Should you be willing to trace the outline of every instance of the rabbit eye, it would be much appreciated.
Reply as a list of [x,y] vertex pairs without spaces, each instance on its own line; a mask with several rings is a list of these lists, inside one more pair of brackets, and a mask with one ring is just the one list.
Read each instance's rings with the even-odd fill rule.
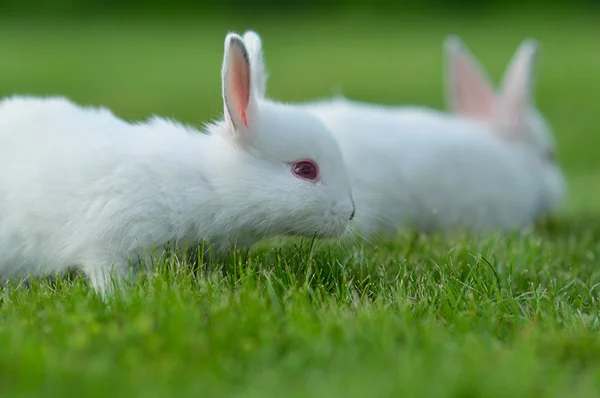
[[295,176],[299,178],[312,181],[317,180],[318,176],[318,167],[313,161],[309,160],[301,160],[303,161],[298,161],[292,164],[292,171]]

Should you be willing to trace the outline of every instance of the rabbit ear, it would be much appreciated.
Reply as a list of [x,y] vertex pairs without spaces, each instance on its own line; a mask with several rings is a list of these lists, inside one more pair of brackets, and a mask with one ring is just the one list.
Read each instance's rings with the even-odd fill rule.
[[268,76],[265,65],[262,47],[262,42],[260,37],[256,32],[249,30],[244,33],[243,39],[246,45],[249,54],[253,81],[257,96],[261,98],[264,98],[266,94],[266,88]]
[[502,84],[499,99],[499,122],[503,124],[504,130],[513,134],[522,134],[525,128],[527,113],[533,102],[533,78],[535,63],[539,46],[537,41],[533,39],[526,39],[521,43],[509,65],[505,73]]
[[254,96],[252,84],[252,78],[248,53],[242,38],[236,34],[230,33],[225,40],[225,50],[222,71],[222,91],[224,103],[225,118],[229,125],[233,136],[242,143],[244,147],[248,147],[252,141],[251,126],[252,122],[256,115],[256,100]]
[[446,58],[447,78],[447,96],[448,106],[452,112],[465,117],[488,118],[492,116],[495,104],[495,95],[493,87],[488,77],[474,57],[459,38],[457,36],[451,35],[446,38],[444,45]]

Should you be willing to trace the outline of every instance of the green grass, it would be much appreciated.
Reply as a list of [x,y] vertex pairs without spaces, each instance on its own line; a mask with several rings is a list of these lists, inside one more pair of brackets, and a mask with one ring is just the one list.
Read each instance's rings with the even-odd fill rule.
[[196,277],[175,258],[110,302],[108,309],[81,279],[33,282],[30,288],[3,289],[0,310],[0,395],[5,396],[246,396],[372,397],[376,396],[537,397],[592,396],[600,394],[600,353],[598,287],[600,280],[600,135],[597,127],[600,98],[600,28],[592,17],[526,16],[470,20],[420,20],[350,16],[276,20],[204,20],[135,22],[114,20],[50,23],[5,21],[0,24],[0,93],[64,94],[83,104],[103,104],[127,119],[140,119],[155,113],[194,123],[217,117],[221,111],[219,69],[226,30],[255,28],[262,34],[271,76],[269,95],[282,100],[303,100],[331,94],[339,87],[352,98],[389,103],[419,103],[442,107],[442,39],[447,33],[458,32],[486,66],[496,82],[521,38],[536,36],[544,46],[539,67],[538,102],[556,130],[560,160],[568,177],[570,192],[564,211],[556,220],[519,235],[478,237],[417,236],[407,231],[394,241],[372,245],[276,240],[203,270]]

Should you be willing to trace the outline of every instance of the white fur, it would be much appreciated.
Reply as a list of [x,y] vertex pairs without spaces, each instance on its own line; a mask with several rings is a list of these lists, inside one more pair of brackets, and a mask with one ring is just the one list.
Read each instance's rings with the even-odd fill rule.
[[[343,233],[353,210],[350,183],[339,148],[334,139],[318,120],[295,108],[250,96],[247,109],[248,127],[240,126],[240,94],[246,92],[237,84],[244,81],[244,72],[250,75],[242,39],[233,33],[226,38],[223,77],[226,120],[207,127],[207,134],[169,120],[154,118],[145,123],[131,124],[119,119],[106,109],[82,108],[62,98],[6,98],[0,104],[0,277],[18,277],[28,273],[45,274],[62,271],[69,267],[79,267],[89,278],[96,289],[104,293],[109,286],[107,277],[112,265],[117,279],[127,272],[127,263],[139,264],[139,260],[149,260],[149,252],[171,246],[198,245],[204,238],[224,251],[230,242],[247,245],[266,237],[282,234],[337,236]],[[290,162],[308,158],[314,160],[320,167],[319,182],[301,180],[291,173]]]
[[[539,215],[556,210],[564,195],[564,178],[558,165],[548,160],[548,154],[555,150],[549,127],[532,103],[530,96],[534,43],[528,40],[518,51],[506,75],[503,92],[497,96],[491,91],[485,92],[485,83],[473,75],[474,68],[466,73],[469,83],[463,84],[464,76],[451,72],[451,86],[463,89],[460,97],[451,91],[449,99],[464,102],[452,104],[464,112],[446,113],[423,107],[398,107],[362,103],[341,98],[296,105],[316,116],[329,128],[339,143],[350,174],[356,206],[354,225],[364,237],[376,234],[394,235],[399,227],[413,226],[422,231],[446,231],[465,228],[478,231],[515,229],[529,226]],[[451,37],[446,44],[449,58],[468,55],[459,40]],[[259,35],[248,31],[244,37],[250,48],[261,48]],[[251,53],[251,62],[263,64],[262,51]],[[253,70],[265,70],[263,65]],[[467,57],[466,64],[473,66]]]

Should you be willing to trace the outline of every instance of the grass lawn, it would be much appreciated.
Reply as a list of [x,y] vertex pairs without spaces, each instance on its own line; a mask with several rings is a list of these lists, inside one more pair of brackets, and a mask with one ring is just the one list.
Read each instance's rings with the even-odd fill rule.
[[63,94],[82,104],[104,104],[126,119],[140,119],[155,113],[195,123],[220,116],[220,65],[225,32],[254,28],[262,34],[271,74],[269,96],[290,102],[342,92],[352,98],[391,103],[419,103],[442,107],[442,40],[447,33],[459,33],[497,80],[522,37],[536,36],[542,43],[537,94],[539,104],[556,130],[560,159],[568,178],[570,196],[560,216],[518,236],[418,236],[408,231],[394,241],[359,244],[276,240],[232,256],[225,264],[214,264],[196,277],[175,258],[112,301],[108,309],[93,294],[84,280],[44,281],[0,292],[0,395],[4,397],[55,396],[59,397],[202,396],[226,395],[250,397],[280,396],[341,397],[407,396],[425,397],[594,396],[600,394],[600,354],[598,286],[600,277],[600,131],[598,127],[600,95],[600,26],[592,16],[519,16],[455,20],[418,20],[350,15],[308,19],[258,20],[229,19],[136,22],[121,20],[41,22],[11,20],[0,23],[0,93]]

